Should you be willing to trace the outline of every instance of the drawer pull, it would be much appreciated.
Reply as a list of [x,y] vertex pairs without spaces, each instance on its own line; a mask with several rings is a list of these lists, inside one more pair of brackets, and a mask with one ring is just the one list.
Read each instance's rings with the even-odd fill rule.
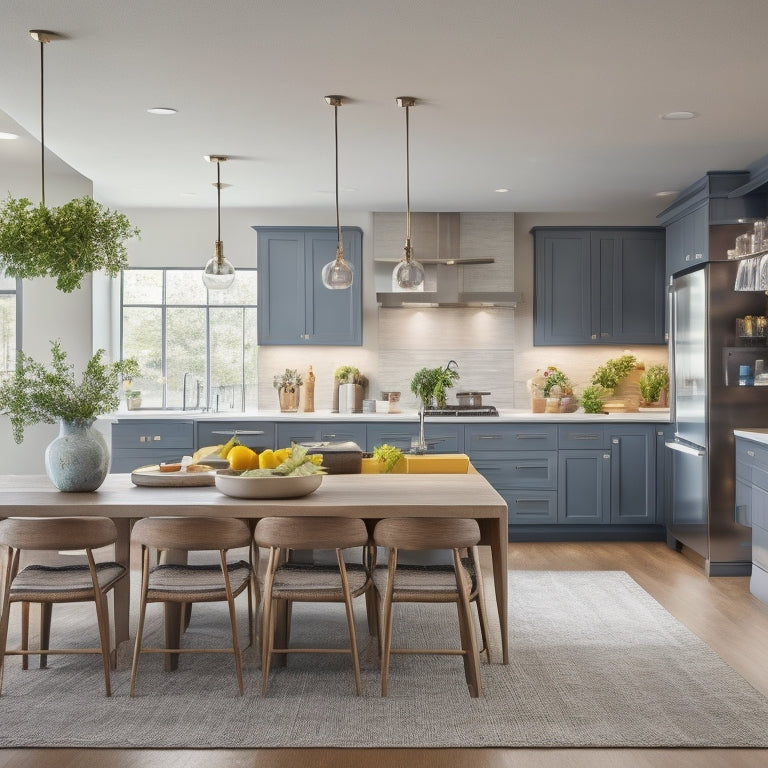
[[546,499],[531,499],[519,498],[515,500],[515,504],[528,503],[546,503]]
[[497,440],[502,439],[502,435],[478,435],[477,434],[476,439],[481,440]]
[[527,469],[536,470],[545,470],[549,467],[545,464],[546,465],[516,465],[515,468],[517,470],[523,470]]
[[601,436],[594,434],[575,434],[571,436],[571,439],[578,440],[597,440]]
[[753,450],[747,450],[746,452],[748,456],[754,458],[756,454],[755,453]]
[[548,435],[546,434],[516,434],[514,438],[522,440],[535,439],[547,439]]

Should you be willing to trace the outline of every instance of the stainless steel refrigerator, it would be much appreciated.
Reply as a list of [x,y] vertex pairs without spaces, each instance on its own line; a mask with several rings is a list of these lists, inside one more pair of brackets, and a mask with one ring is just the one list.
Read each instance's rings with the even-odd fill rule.
[[687,548],[703,558],[706,572],[711,575],[749,575],[751,568],[751,529],[736,522],[734,497],[735,479],[734,429],[768,426],[768,387],[739,386],[738,370],[741,363],[753,366],[756,359],[768,359],[768,347],[740,347],[736,332],[736,317],[765,314],[767,296],[758,292],[738,292],[733,289],[738,263],[731,261],[705,263],[689,272],[673,276],[670,289],[670,367],[672,415],[676,436],[665,444],[671,452],[673,497],[667,527],[669,545]]

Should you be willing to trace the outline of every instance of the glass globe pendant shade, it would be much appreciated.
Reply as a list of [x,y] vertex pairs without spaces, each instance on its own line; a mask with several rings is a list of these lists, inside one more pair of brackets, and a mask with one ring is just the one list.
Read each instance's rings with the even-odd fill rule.
[[210,290],[226,290],[232,285],[235,279],[235,271],[233,265],[223,256],[223,245],[222,241],[216,241],[216,255],[207,262],[202,277],[203,282],[206,288]]
[[405,291],[423,291],[423,287],[425,274],[423,265],[411,257],[411,247],[406,246],[403,259],[396,264],[392,274],[393,286],[396,285],[398,290]]
[[337,248],[336,258],[324,266],[322,270],[321,277],[323,285],[328,289],[347,289],[352,286],[354,275],[352,266],[345,261],[343,254],[343,248]]

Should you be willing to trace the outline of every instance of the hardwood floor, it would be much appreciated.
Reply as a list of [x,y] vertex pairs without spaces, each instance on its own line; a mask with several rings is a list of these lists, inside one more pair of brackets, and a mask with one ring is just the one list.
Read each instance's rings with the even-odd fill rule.
[[[670,768],[721,766],[729,768],[751,768],[768,764],[768,750],[643,749],[639,750],[605,749],[479,749],[465,750],[393,749],[381,750],[327,749],[224,750],[133,750],[33,749],[0,751],[0,768],[204,768],[287,768],[299,765],[320,768],[343,768],[364,765],[374,768],[423,768],[438,765],[442,768],[504,768],[523,766],[527,768],[616,768],[623,766]],[[761,692],[768,696],[768,607],[749,593],[748,578],[707,578],[696,564],[660,543],[519,543],[509,545],[510,568],[542,570],[625,570],[663,606],[718,652],[720,656]]]

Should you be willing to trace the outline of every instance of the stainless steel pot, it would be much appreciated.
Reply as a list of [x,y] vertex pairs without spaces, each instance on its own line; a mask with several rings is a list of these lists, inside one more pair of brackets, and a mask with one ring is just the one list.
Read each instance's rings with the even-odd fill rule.
[[482,406],[482,396],[492,394],[489,392],[458,392],[456,394],[458,405],[463,406],[467,406],[477,408]]

